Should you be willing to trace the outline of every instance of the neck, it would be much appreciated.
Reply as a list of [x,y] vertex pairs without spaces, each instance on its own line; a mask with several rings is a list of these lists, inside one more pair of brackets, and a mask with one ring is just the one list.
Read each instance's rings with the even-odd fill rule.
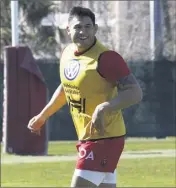
[[84,53],[90,49],[90,47],[91,49],[93,45],[94,46],[96,42],[96,37],[95,39],[91,45],[90,45],[86,48],[79,48],[79,47],[75,45],[75,55],[79,55]]

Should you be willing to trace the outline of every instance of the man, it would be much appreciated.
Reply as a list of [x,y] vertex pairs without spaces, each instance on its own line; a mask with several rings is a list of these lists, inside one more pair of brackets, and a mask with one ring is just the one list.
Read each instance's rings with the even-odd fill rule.
[[28,127],[31,131],[37,133],[48,118],[63,106],[67,102],[70,107],[70,111],[77,133],[79,141],[77,145],[78,155],[75,172],[74,172],[71,184],[72,187],[116,187],[116,167],[119,159],[124,147],[124,137],[126,132],[121,110],[141,101],[142,97],[142,91],[134,76],[130,71],[123,59],[119,54],[108,49],[99,42],[95,37],[98,27],[95,21],[95,15],[89,9],[80,7],[73,7],[69,15],[67,31],[72,41],[72,43],[65,48],[62,54],[60,64],[60,70],[61,84],[56,90],[48,104],[45,107],[39,114],[30,120]]

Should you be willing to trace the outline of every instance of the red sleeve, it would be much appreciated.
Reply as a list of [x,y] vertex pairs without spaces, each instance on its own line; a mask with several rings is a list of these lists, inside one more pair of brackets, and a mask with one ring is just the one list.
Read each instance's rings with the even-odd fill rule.
[[122,57],[116,52],[112,51],[106,51],[101,54],[98,60],[98,63],[97,70],[101,76],[102,76],[109,81],[114,82],[114,81],[118,81],[121,78],[126,76],[130,74],[130,71],[126,63]]

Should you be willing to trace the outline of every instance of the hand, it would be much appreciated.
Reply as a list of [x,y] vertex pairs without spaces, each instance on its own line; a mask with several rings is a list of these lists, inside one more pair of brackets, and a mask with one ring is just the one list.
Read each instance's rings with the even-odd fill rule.
[[94,130],[96,130],[97,131],[99,135],[103,136],[104,134],[105,129],[104,120],[104,109],[105,109],[103,105],[101,104],[99,105],[95,108],[94,114],[93,112],[90,128],[90,133],[91,135],[94,134]]
[[38,130],[33,131],[35,130],[31,130],[31,133],[33,133],[40,136],[41,134],[41,130],[40,129]]
[[33,117],[29,122],[27,128],[31,130],[31,132],[36,134],[39,135],[40,135],[40,130],[41,128],[44,124],[46,120],[47,119],[43,116],[39,114],[38,115]]

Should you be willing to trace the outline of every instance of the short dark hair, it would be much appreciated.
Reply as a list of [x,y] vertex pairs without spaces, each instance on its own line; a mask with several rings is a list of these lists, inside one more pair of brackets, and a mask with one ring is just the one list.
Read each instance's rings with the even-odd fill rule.
[[94,26],[95,24],[95,15],[90,9],[78,6],[73,7],[70,11],[69,14],[68,22],[70,22],[74,16],[82,17],[86,16],[90,17],[93,23]]

